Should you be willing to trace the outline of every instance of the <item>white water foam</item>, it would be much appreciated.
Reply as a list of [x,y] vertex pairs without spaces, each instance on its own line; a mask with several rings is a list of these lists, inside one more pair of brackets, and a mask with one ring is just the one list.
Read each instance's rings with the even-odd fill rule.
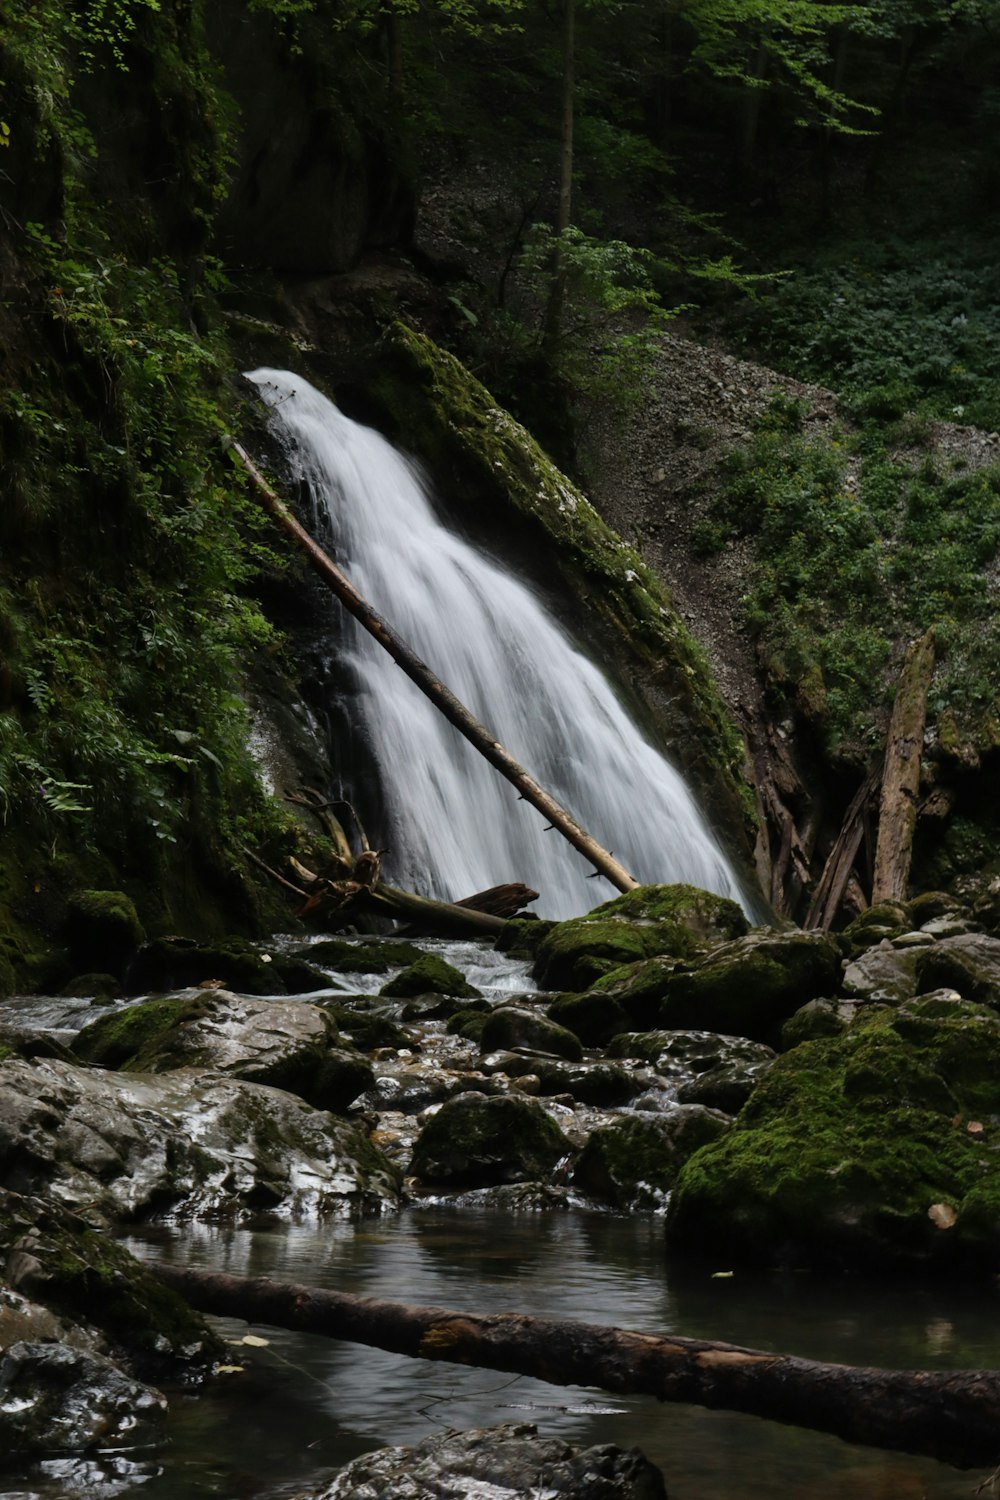
[[[286,439],[294,470],[311,497],[315,524],[333,534],[337,559],[355,586],[466,706],[586,830],[642,882],[684,881],[742,901],[739,884],[680,775],[632,723],[603,674],[579,652],[528,586],[439,523],[418,469],[374,430],[354,422],[304,380],[287,372],[260,368],[248,374],[271,409],[275,431]],[[452,901],[505,881],[523,881],[539,891],[538,914],[559,919],[580,914],[615,894],[604,879],[591,879],[587,862],[476,752],[360,626],[347,618],[337,654],[359,685],[356,709],[381,782],[387,827],[378,835],[389,847],[382,866],[394,884]]]

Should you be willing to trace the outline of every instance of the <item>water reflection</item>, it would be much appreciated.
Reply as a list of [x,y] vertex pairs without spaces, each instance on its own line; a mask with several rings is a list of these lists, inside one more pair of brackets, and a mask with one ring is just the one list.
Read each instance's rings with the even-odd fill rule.
[[[971,1291],[857,1280],[826,1281],[796,1273],[713,1276],[714,1264],[665,1270],[661,1224],[581,1214],[477,1215],[411,1211],[392,1223],[284,1227],[254,1231],[202,1226],[156,1232],[128,1242],[140,1253],[241,1274],[266,1275],[380,1297],[480,1311],[519,1311],[706,1337],[852,1363],[953,1366],[1000,1363],[1000,1340],[983,1308],[981,1287]],[[524,1419],[577,1443],[637,1444],[665,1471],[671,1500],[834,1500],[921,1500],[966,1500],[978,1479],[932,1462],[852,1447],[832,1439],[746,1417],[570,1389],[491,1372],[413,1360],[280,1330],[253,1328],[270,1342],[263,1348],[233,1345],[233,1360],[247,1369],[227,1387],[175,1404],[170,1448],[160,1456],[162,1469],[142,1486],[148,1500],[215,1495],[285,1497],[315,1485],[350,1457],[380,1444],[413,1442],[436,1430]],[[247,1325],[226,1320],[219,1324],[234,1341],[244,1337]]]

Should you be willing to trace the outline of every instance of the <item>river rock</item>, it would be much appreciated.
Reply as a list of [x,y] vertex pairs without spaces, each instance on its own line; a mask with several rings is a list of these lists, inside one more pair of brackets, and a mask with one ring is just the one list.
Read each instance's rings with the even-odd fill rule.
[[416,963],[424,954],[417,945],[400,941],[367,941],[363,943],[354,943],[341,939],[327,938],[295,950],[295,956],[314,964],[319,964],[339,974],[364,973],[387,973],[394,968],[400,968]]
[[569,1030],[534,1010],[512,1006],[500,1006],[487,1015],[479,1035],[480,1046],[485,1053],[501,1049],[524,1048],[551,1054],[573,1061],[580,1061],[583,1051],[579,1038]]
[[690,972],[675,975],[670,981],[659,1015],[662,1027],[696,1027],[771,1043],[778,1038],[781,1023],[808,1000],[837,991],[841,975],[840,949],[834,939],[824,934],[798,931],[782,932],[763,929],[723,945],[695,963]]
[[676,1092],[676,1099],[680,1104],[698,1105],[730,1115],[738,1114],[772,1063],[775,1054],[766,1047],[764,1053],[755,1059],[733,1058],[701,1073],[695,1078],[679,1086]]
[[840,936],[845,950],[851,957],[855,957],[867,949],[908,930],[913,924],[909,908],[899,902],[882,902],[869,907],[844,928]]
[[0,1062],[0,1173],[28,1191],[47,1190],[64,1204],[112,1219],[133,1219],[168,1210],[177,1217],[243,1217],[251,1213],[360,1215],[397,1204],[395,1175],[357,1127],[282,1091],[189,1067],[158,1076],[105,1072],[52,1060]]
[[684,1162],[701,1147],[724,1133],[732,1123],[722,1115],[697,1104],[673,1106],[670,1111],[657,1114],[634,1114],[592,1132],[575,1165],[572,1179],[575,1187],[588,1196],[619,1210],[661,1210]]
[[44,1342],[23,1342],[12,1345],[0,1360],[0,1451],[5,1457],[40,1452],[61,1452],[147,1444],[160,1436],[167,1405],[162,1393],[129,1377],[104,1356],[63,1345]]
[[804,1042],[839,1035],[853,1023],[863,1002],[836,998],[821,998],[809,1002],[794,1013],[782,1026],[780,1039],[782,1051],[788,1051]]
[[638,1059],[650,1063],[659,1075],[672,1084],[675,1092],[708,1075],[745,1076],[747,1080],[747,1093],[776,1055],[769,1046],[741,1037],[696,1030],[655,1030],[642,1033],[630,1033],[616,1037],[606,1050],[609,1057]]
[[386,1448],[353,1460],[314,1500],[543,1500],[667,1500],[663,1476],[637,1449],[624,1450],[609,1444],[578,1450],[558,1438],[541,1438],[532,1424],[505,1424],[495,1428],[437,1434],[410,1448]]
[[897,1263],[995,1268],[1000,1229],[1000,1020],[991,1011],[945,995],[906,1001],[900,1008],[864,1007],[851,1029],[838,1037],[805,1043],[777,1060],[759,1084],[730,1133],[705,1147],[681,1169],[668,1210],[668,1242],[688,1250],[707,1251],[725,1243],[729,1256],[761,1262],[868,1270]]
[[550,1020],[573,1033],[585,1046],[595,1048],[605,1046],[613,1036],[630,1029],[630,1018],[614,996],[594,990],[577,995],[573,994],[562,995],[550,1004],[546,1012]]
[[964,933],[940,939],[934,946],[919,953],[916,964],[919,991],[923,993],[943,987],[954,989],[966,999],[1000,1008],[1000,939],[977,933]]
[[842,985],[843,993],[851,998],[862,999],[875,1003],[894,1004],[912,997],[917,991],[917,974],[918,948],[906,947],[898,950],[888,938],[865,950],[845,967]]
[[479,1187],[548,1177],[556,1163],[571,1150],[570,1143],[549,1115],[531,1099],[509,1095],[490,1098],[468,1091],[447,1102],[425,1123],[415,1143],[410,1171],[424,1184],[454,1187]]
[[430,993],[467,998],[480,998],[480,992],[466,980],[460,971],[437,955],[425,953],[382,987],[380,994],[387,997],[404,998]]
[[557,924],[540,945],[534,965],[534,976],[544,988],[581,992],[612,970],[657,955],[684,957],[700,954],[747,931],[747,919],[737,903],[689,885],[643,886],[605,903],[584,916]]
[[266,1000],[218,991],[200,991],[184,996],[152,1000],[103,1017],[80,1030],[72,1049],[84,1061],[127,1072],[163,1072],[182,1067],[206,1068],[238,1078],[286,1090],[318,1108],[342,1112],[375,1082],[371,1067],[356,1051],[336,1046],[337,1028],[331,1013],[302,1001]]
[[655,1027],[659,1019],[661,1003],[667,994],[670,982],[676,974],[689,971],[691,965],[688,960],[661,956],[652,958],[611,971],[596,982],[594,992],[606,995],[609,1000],[613,1000],[628,1016],[631,1030],[642,1031]]

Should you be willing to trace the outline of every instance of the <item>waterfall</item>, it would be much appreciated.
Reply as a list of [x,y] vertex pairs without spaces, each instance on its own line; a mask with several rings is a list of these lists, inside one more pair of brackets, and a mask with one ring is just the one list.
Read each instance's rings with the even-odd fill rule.
[[[317,533],[330,535],[338,561],[355,585],[440,678],[550,793],[642,882],[684,881],[741,900],[739,884],[681,778],[631,721],[603,674],[580,653],[527,585],[440,524],[417,468],[374,431],[347,418],[309,383],[285,371],[260,369],[248,374],[269,406],[275,432],[286,441],[293,470],[309,495]],[[603,878],[590,880],[588,863],[465,741],[362,628],[346,617],[337,657],[358,684],[355,709],[379,776],[385,814],[383,867],[394,884],[451,901],[506,881],[523,881],[539,891],[538,914],[560,918],[579,914],[616,893]]]

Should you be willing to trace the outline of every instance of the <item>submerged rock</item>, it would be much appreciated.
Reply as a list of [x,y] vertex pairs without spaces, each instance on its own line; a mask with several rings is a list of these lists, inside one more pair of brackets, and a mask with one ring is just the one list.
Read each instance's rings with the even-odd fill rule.
[[477,1093],[462,1093],[448,1102],[424,1124],[414,1146],[411,1171],[423,1184],[453,1187],[478,1187],[548,1177],[556,1163],[572,1149],[568,1140],[547,1113],[529,1098],[509,1096],[487,1097]]
[[757,1087],[730,1134],[695,1154],[682,1169],[671,1202],[667,1233],[673,1246],[703,1250],[725,1243],[729,1255],[755,1261],[868,1268],[898,1262],[995,1267],[1000,1241],[1000,1020],[993,1013],[945,994],[914,1000],[894,1010],[866,1007],[851,1029],[838,1037],[804,1043],[777,1060]]
[[353,1460],[314,1500],[433,1500],[541,1500],[651,1500],[667,1500],[663,1476],[637,1449],[624,1450],[609,1444],[578,1450],[558,1438],[542,1438],[530,1424],[507,1424],[494,1428],[430,1436],[412,1448],[386,1448]]
[[62,1345],[40,1342],[21,1342],[10,1347],[0,1361],[0,1452],[7,1456],[44,1452],[62,1452],[144,1444],[160,1437],[167,1404],[161,1393],[130,1378],[103,1356]]
[[538,948],[533,974],[545,988],[573,991],[585,990],[610,971],[658,955],[691,957],[747,932],[747,918],[735,902],[689,885],[643,886],[605,903],[584,916],[557,924]]
[[358,1128],[279,1090],[187,1067],[160,1076],[102,1072],[53,1060],[30,1062],[9,1060],[0,1063],[0,1173],[29,1191],[45,1190],[65,1205],[113,1219],[132,1219],[167,1213],[175,1217],[239,1217],[254,1213],[357,1215],[397,1203],[395,1175]]

